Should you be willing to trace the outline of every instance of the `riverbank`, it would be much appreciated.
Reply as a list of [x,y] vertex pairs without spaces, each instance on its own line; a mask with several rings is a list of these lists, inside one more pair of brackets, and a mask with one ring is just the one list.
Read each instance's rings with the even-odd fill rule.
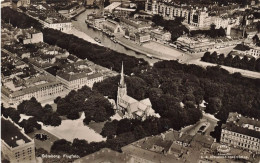
[[79,30],[74,27],[72,27],[72,29],[68,31],[66,31],[63,33],[71,34],[80,38],[84,39],[86,41],[90,42],[94,44],[96,44],[100,46],[104,46],[100,43],[96,42],[93,38],[89,36],[85,33]]
[[148,43],[146,43],[140,46],[140,45],[134,43],[134,42],[127,39],[122,36],[116,36],[116,41],[117,39],[118,43],[125,47],[151,58],[155,58],[161,60],[173,60],[178,58],[182,53],[181,53],[170,48],[160,44],[152,41]]

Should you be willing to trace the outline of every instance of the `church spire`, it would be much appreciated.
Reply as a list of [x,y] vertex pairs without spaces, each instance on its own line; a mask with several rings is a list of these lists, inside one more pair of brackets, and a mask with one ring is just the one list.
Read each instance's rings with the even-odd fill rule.
[[125,86],[124,76],[123,63],[122,61],[121,77],[120,82],[120,86],[123,87]]

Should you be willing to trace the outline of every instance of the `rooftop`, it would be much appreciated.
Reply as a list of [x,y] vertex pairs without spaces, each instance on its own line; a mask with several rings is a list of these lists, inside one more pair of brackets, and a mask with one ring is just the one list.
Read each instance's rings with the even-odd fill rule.
[[[18,144],[22,143],[24,141],[24,143],[28,143],[32,141],[24,135],[18,127],[9,120],[2,117],[1,120],[1,139],[12,148],[15,147],[19,146]],[[22,139],[23,141],[21,141]]]
[[151,27],[151,25],[147,23],[141,22],[143,21],[139,21],[136,19],[130,19],[122,18],[121,17],[120,22],[122,22],[126,24],[134,27],[138,29],[138,28]]
[[127,162],[129,161],[130,157],[125,154],[117,152],[117,151],[112,150],[108,148],[104,148],[96,152],[81,158],[74,161],[74,163],[81,163],[88,162],[86,163],[108,162],[118,163]]
[[230,114],[229,112],[229,116],[226,123],[222,125],[222,129],[226,129],[230,131],[233,131],[242,134],[254,137],[260,139],[260,122],[257,118],[256,120],[253,118],[245,117],[240,114],[231,112]]

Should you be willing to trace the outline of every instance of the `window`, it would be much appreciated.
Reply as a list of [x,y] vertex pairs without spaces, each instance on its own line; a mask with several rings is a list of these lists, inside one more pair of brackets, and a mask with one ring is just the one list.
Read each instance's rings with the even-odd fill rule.
[[15,158],[18,159],[19,159],[20,155],[20,153],[18,152],[15,153]]

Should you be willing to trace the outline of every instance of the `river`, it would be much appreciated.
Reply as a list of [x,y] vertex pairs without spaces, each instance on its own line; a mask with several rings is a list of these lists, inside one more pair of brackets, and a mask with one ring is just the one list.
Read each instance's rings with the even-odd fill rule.
[[76,21],[72,21],[73,26],[78,30],[83,32],[87,34],[89,36],[93,38],[97,37],[98,38],[101,40],[101,44],[109,48],[118,52],[126,54],[130,56],[133,56],[137,58],[142,58],[151,64],[153,64],[160,60],[153,58],[154,59],[149,58],[144,55],[135,52],[135,51],[128,49],[117,43],[115,43],[109,39],[109,37],[104,34],[100,31],[94,30],[91,28],[89,28],[85,22],[85,18],[86,19],[88,14],[92,13],[95,10],[91,9],[87,9],[87,10],[75,18],[77,18],[77,20]]

